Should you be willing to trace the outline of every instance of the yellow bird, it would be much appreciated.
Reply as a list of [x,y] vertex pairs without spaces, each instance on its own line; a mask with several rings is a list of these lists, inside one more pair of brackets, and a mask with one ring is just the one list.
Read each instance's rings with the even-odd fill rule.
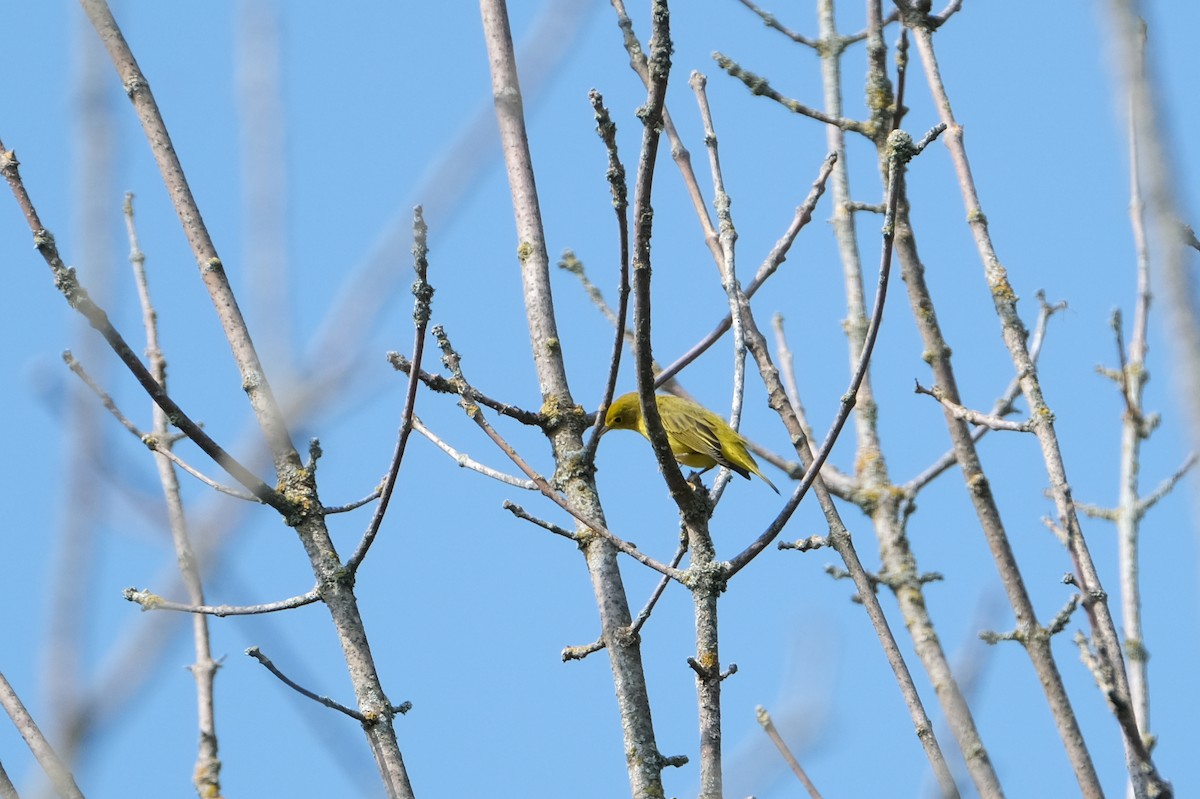
[[[693,402],[671,395],[656,395],[656,403],[672,454],[679,463],[705,471],[717,465],[727,467],[748,480],[751,473],[755,474],[778,494],[778,490],[762,472],[748,450],[746,440],[720,416]],[[650,439],[636,392],[630,392],[614,400],[606,414],[604,430],[619,429],[635,430]]]

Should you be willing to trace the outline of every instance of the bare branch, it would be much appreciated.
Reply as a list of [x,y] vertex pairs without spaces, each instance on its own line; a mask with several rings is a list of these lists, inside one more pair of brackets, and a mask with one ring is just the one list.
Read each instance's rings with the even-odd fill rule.
[[822,799],[821,794],[796,759],[774,725],[769,713],[761,705],[756,707],[756,717],[762,727],[812,799]]
[[[628,216],[628,191],[625,168],[619,157],[616,140],[616,127],[599,93],[594,90],[588,93],[597,123],[597,131],[605,146],[608,157],[607,175],[616,216],[619,243],[618,308],[611,318],[615,333],[604,390],[592,432],[587,442],[583,459],[585,463],[593,463],[595,453],[603,428],[605,413],[614,396],[624,342],[627,336],[626,323],[628,313],[630,248]],[[577,273],[587,287],[587,279],[581,264]],[[602,309],[606,308],[597,291],[593,301],[598,301]]]
[[427,279],[428,267],[427,229],[421,207],[417,206],[413,213],[413,250],[416,279],[412,286],[412,292],[415,298],[413,317],[415,327],[412,357],[407,389],[394,451],[388,470],[381,487],[379,500],[372,518],[355,551],[346,563],[346,569],[352,574],[357,571],[377,535],[389,505],[412,428],[412,423],[419,380],[413,373],[419,374],[424,351],[426,331],[431,312],[431,303],[434,292]]
[[379,498],[381,490],[378,486],[369,494],[355,501],[339,506],[326,506],[321,510],[324,514],[328,515],[344,513],[352,511],[364,506]]
[[775,30],[797,43],[816,49],[820,47],[819,42],[789,29],[782,25],[774,15],[760,8],[749,0],[739,0],[743,5],[761,18],[766,26]]
[[[544,409],[551,409],[555,418],[546,431],[557,464],[573,463],[585,449],[583,440],[584,418],[572,415],[575,405],[568,386],[563,351],[555,323],[544,231],[522,106],[521,90],[506,7],[502,0],[481,0],[480,8],[491,73],[492,92],[513,205],[524,302]],[[590,538],[581,548],[591,580],[613,671],[625,750],[641,753],[626,763],[633,795],[663,795],[661,771],[667,761],[658,750],[650,712],[644,672],[637,643],[618,640],[618,634],[629,622],[629,610],[612,538]],[[563,474],[563,484],[573,502],[586,510],[586,517],[603,517],[592,470],[572,469]],[[482,414],[474,413],[477,423],[484,422]],[[555,496],[553,501],[569,504]]]
[[1177,484],[1196,463],[1198,458],[1198,454],[1194,452],[1189,454],[1181,466],[1170,476],[1164,480],[1149,494],[1145,496],[1138,502],[1137,509],[1138,515],[1141,516],[1171,492]]
[[302,695],[327,707],[340,712],[364,724],[369,722],[363,714],[336,701],[324,696],[319,695],[297,684],[281,672],[268,657],[261,653],[258,647],[249,647],[244,653],[256,659],[283,683]]
[[143,611],[164,610],[219,617],[264,614],[301,607],[320,601],[319,592],[315,589],[304,594],[275,602],[244,606],[226,605],[194,605],[173,602],[149,591],[127,587],[123,592],[124,599],[139,605]]
[[741,80],[754,95],[767,97],[793,112],[836,127],[861,134],[869,138],[874,134],[871,124],[845,118],[834,117],[783,95],[771,87],[768,81],[760,76],[743,69],[733,60],[718,52],[712,55],[719,67],[732,77]]
[[[538,414],[491,398],[472,385],[470,399],[488,407],[503,415],[531,426],[542,426],[546,421]],[[419,379],[430,389],[440,393],[457,395],[459,391],[452,381],[442,376],[418,370]],[[395,370],[410,374],[412,370],[412,364],[406,356],[396,352],[389,352],[387,358]]]
[[[197,758],[193,772],[193,783],[199,795],[219,795],[221,762],[219,758],[215,716],[214,683],[218,664],[212,657],[208,621],[201,615],[192,619],[195,660],[190,669],[196,682],[197,713],[199,730]],[[178,567],[192,603],[198,605],[204,604],[204,593],[198,565],[190,538],[177,475],[169,458],[160,453],[154,458],[163,492]],[[167,366],[158,338],[157,313],[152,302],[145,267],[145,257],[140,248],[134,219],[132,194],[126,194],[124,214],[130,247],[130,258],[142,313],[146,339],[146,350],[154,380],[165,390],[167,385]],[[170,451],[170,422],[161,408],[152,404],[154,437],[167,442],[162,449]]]
[[509,511],[515,516],[543,528],[550,532],[568,539],[577,543],[580,541],[579,536],[571,531],[534,516],[530,514],[521,506],[506,500],[502,505],[503,508]]
[[0,671],[0,705],[5,711],[61,797],[65,799],[83,799],[83,795],[70,771],[57,755],[3,673]]
[[413,421],[414,429],[446,453],[462,468],[466,468],[509,485],[527,490],[538,490],[537,485],[531,480],[523,480],[517,477],[486,466],[455,449],[426,427],[419,418],[414,416]]
[[932,389],[922,386],[919,381],[915,381],[915,393],[927,395],[934,398],[946,408],[954,417],[976,425],[984,426],[994,430],[1001,430],[1019,432],[1031,432],[1033,428],[1032,422],[1012,422],[967,408],[949,399],[944,391],[935,385]]
[[[276,402],[215,246],[210,237],[146,77],[141,71],[105,0],[79,0],[84,10],[108,52],[124,88],[138,116],[196,262],[234,356],[247,397],[274,456],[277,471],[299,467],[299,457],[292,443],[281,411]],[[162,406],[170,414],[172,409]]]

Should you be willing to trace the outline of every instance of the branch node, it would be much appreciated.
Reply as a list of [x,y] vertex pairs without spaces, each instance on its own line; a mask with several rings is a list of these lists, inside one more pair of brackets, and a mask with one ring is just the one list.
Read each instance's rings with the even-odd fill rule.
[[804,539],[799,539],[794,542],[787,542],[783,541],[779,542],[778,547],[781,550],[794,550],[804,552],[818,549],[829,545],[827,540],[823,537],[818,535],[814,535]]
[[138,604],[143,611],[148,611],[156,609],[162,606],[165,601],[162,597],[147,590],[138,589],[130,587],[123,590],[123,597],[127,600]]

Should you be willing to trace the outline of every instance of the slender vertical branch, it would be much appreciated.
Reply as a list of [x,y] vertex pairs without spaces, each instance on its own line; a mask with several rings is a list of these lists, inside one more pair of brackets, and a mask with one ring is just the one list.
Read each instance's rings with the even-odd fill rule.
[[105,0],[80,0],[82,7],[105,46],[139,118],[164,181],[237,364],[245,391],[269,445],[278,471],[300,468],[300,458],[292,443],[282,414],[276,402],[222,263],[197,205],[146,77],[141,71]]
[[[192,620],[195,661],[190,668],[195,681],[199,730],[198,752],[192,777],[199,797],[220,796],[220,768],[214,706],[214,679],[219,664],[212,658],[207,616],[194,613]],[[178,566],[192,605],[203,606],[205,599],[199,569],[189,536],[177,475],[171,462],[165,454],[156,451],[154,457],[167,509],[167,515]],[[158,341],[157,315],[150,296],[145,267],[145,256],[139,246],[134,219],[132,194],[125,197],[124,214],[130,249],[129,255],[141,308],[146,338],[146,352],[154,379],[165,389],[167,372],[166,361]],[[170,422],[161,408],[152,402],[153,431],[163,447],[171,447]]]
[[[1150,433],[1142,404],[1144,387],[1149,377],[1146,367],[1147,333],[1150,303],[1150,257],[1141,184],[1138,93],[1145,84],[1145,26],[1143,22],[1135,48],[1134,79],[1126,85],[1127,96],[1130,197],[1129,213],[1136,253],[1136,298],[1132,333],[1127,354],[1119,353],[1124,363],[1119,377],[1126,408],[1122,421],[1118,508],[1116,519],[1120,576],[1122,620],[1125,651],[1129,659],[1130,694],[1138,731],[1147,747],[1151,746],[1148,665],[1149,656],[1143,635],[1141,588],[1139,573],[1139,536],[1142,513],[1139,491],[1140,452],[1142,440]],[[1118,314],[1114,320],[1118,342],[1120,338],[1120,318]]]
[[692,592],[696,639],[696,656],[688,661],[695,673],[699,730],[699,799],[724,799],[723,779],[721,683],[736,667],[726,673],[722,673],[719,648],[718,600],[725,587],[723,569],[717,561],[711,536],[706,525],[687,525],[689,551],[692,555],[687,586]]
[[609,363],[609,371],[594,431],[588,442],[585,462],[589,462],[594,455],[604,422],[604,413],[613,399],[626,335],[626,322],[628,313],[630,249],[628,214],[628,191],[625,168],[619,157],[616,139],[616,127],[599,93],[592,89],[589,95],[597,123],[597,131],[605,145],[608,156],[608,166],[607,173],[617,225],[619,243],[618,298],[614,321],[615,336]]
[[664,103],[670,69],[669,14],[665,1],[655,0],[652,7],[653,25],[647,69],[647,100],[637,112],[643,123],[642,142],[636,176],[634,200],[634,227],[632,265],[633,314],[635,371],[641,413],[657,461],[673,499],[683,512],[691,500],[691,493],[671,452],[654,396],[654,379],[651,331],[652,313],[651,274],[651,238],[653,226],[653,211],[651,200],[659,142],[664,121]]
[[[968,424],[945,409],[945,419],[967,490],[1016,619],[1016,628],[1045,693],[1049,706],[1083,795],[1095,799],[1103,796],[1093,764],[1050,646],[1050,637],[1038,623],[1036,612],[1019,567]],[[947,397],[958,399],[957,379],[951,360],[951,348],[944,338],[924,274],[909,216],[905,209],[897,223],[897,251],[911,306],[936,383]]]
[[[604,521],[591,470],[574,467],[583,448],[584,415],[576,412],[568,386],[554,314],[545,242],[512,39],[505,0],[481,0],[480,9],[490,68],[495,109],[514,210],[524,300],[534,361],[543,399],[543,410],[554,422],[546,427],[558,469],[556,477],[571,505],[590,518]],[[661,797],[664,759],[657,748],[638,640],[626,634],[632,620],[613,544],[581,524],[577,527],[600,615],[601,630],[614,679],[632,793],[637,799]]]
[[[719,271],[730,309],[731,328],[733,332],[733,388],[729,424],[736,431],[739,427],[744,398],[745,370],[745,344],[738,298],[741,288],[736,276],[735,245],[738,237],[730,209],[732,201],[726,190],[720,163],[717,137],[706,90],[706,77],[694,70],[688,82],[697,98],[708,151],[714,191],[714,203],[719,225],[719,239],[722,255]],[[712,502],[716,506],[731,477],[730,470],[724,469],[712,488]]]
[[357,570],[378,533],[392,496],[413,424],[416,398],[428,324],[431,312],[430,305],[434,291],[428,281],[428,229],[423,217],[423,209],[419,206],[413,210],[413,252],[416,277],[412,289],[415,299],[413,316],[414,326],[413,356],[410,362],[409,376],[395,447],[379,496],[379,500],[363,538],[353,554],[347,561],[346,567],[351,573]]
[[643,123],[643,136],[635,186],[633,255],[634,333],[635,372],[641,413],[660,469],[680,513],[692,559],[687,586],[692,591],[695,615],[697,656],[694,660],[699,721],[700,799],[720,799],[724,795],[721,751],[720,676],[717,617],[717,598],[723,588],[719,570],[714,569],[715,557],[707,523],[711,506],[692,491],[681,474],[668,443],[655,398],[651,328],[651,237],[653,226],[652,191],[661,129],[664,123],[664,102],[671,64],[669,13],[666,0],[654,0],[652,7],[652,29],[646,66],[647,100],[638,113]]

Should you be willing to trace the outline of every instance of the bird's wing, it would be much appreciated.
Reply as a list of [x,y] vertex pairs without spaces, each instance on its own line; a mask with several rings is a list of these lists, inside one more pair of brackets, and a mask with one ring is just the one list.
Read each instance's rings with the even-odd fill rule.
[[677,456],[693,454],[708,458],[717,464],[729,465],[721,450],[721,445],[715,431],[700,419],[694,419],[669,409],[664,413],[659,409],[664,429],[678,446],[673,448]]

